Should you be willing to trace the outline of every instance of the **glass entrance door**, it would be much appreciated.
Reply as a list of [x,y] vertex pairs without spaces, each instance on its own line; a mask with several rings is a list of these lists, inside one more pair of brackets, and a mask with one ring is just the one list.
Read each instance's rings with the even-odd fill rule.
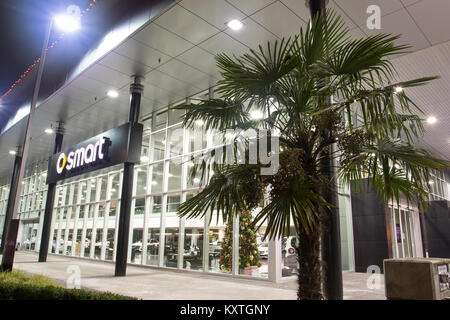
[[392,242],[393,252],[394,258],[416,257],[414,241],[415,239],[412,217],[413,212],[407,209],[395,207],[390,207],[391,215]]
[[38,231],[38,226],[40,225],[36,222],[27,222],[29,223],[24,223],[23,228],[22,236],[22,240],[20,244],[20,249],[25,250],[29,250],[34,251],[36,247],[36,243]]

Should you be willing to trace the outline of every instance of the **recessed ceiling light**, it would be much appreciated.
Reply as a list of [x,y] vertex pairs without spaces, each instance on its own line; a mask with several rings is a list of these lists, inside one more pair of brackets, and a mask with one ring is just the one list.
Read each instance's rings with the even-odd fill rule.
[[427,118],[427,123],[430,124],[435,124],[437,122],[437,118],[433,116],[431,116]]
[[399,86],[395,87],[396,94],[397,93],[399,93],[403,91],[403,88],[400,86]]
[[243,28],[243,24],[240,20],[236,19],[234,19],[230,21],[225,24],[231,29],[237,31]]
[[52,134],[54,132],[53,129],[49,128],[48,128],[43,131],[47,134]]
[[112,98],[116,98],[120,95],[119,94],[117,91],[113,90],[109,90],[107,93],[108,96]]
[[17,152],[13,150],[10,150],[9,153],[11,155],[16,155]]

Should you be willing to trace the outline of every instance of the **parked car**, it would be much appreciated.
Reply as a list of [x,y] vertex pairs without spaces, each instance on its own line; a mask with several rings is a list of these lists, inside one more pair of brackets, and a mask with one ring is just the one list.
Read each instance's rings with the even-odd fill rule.
[[260,259],[268,259],[268,243],[261,243],[258,248]]

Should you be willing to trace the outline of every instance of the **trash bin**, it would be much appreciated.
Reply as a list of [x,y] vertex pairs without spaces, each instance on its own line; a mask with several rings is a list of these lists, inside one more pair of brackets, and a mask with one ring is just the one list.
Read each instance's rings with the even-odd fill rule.
[[401,259],[390,259],[384,260],[385,286],[386,299],[432,300],[437,300],[450,299],[450,259],[438,258],[403,258]]

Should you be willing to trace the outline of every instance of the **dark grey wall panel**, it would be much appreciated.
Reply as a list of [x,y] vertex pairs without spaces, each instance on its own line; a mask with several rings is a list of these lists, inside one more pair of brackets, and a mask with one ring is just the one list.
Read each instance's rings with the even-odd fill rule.
[[361,192],[355,192],[352,185],[351,198],[353,225],[353,229],[355,256],[355,272],[366,272],[368,267],[372,265],[377,265],[383,271],[383,260],[389,258],[388,243],[386,228],[386,221],[385,204],[379,198],[374,188],[368,184],[367,180],[362,182],[366,188]]
[[449,202],[444,200],[445,201],[432,201],[430,206],[424,214],[425,219],[428,248],[430,257],[450,258],[450,213]]

